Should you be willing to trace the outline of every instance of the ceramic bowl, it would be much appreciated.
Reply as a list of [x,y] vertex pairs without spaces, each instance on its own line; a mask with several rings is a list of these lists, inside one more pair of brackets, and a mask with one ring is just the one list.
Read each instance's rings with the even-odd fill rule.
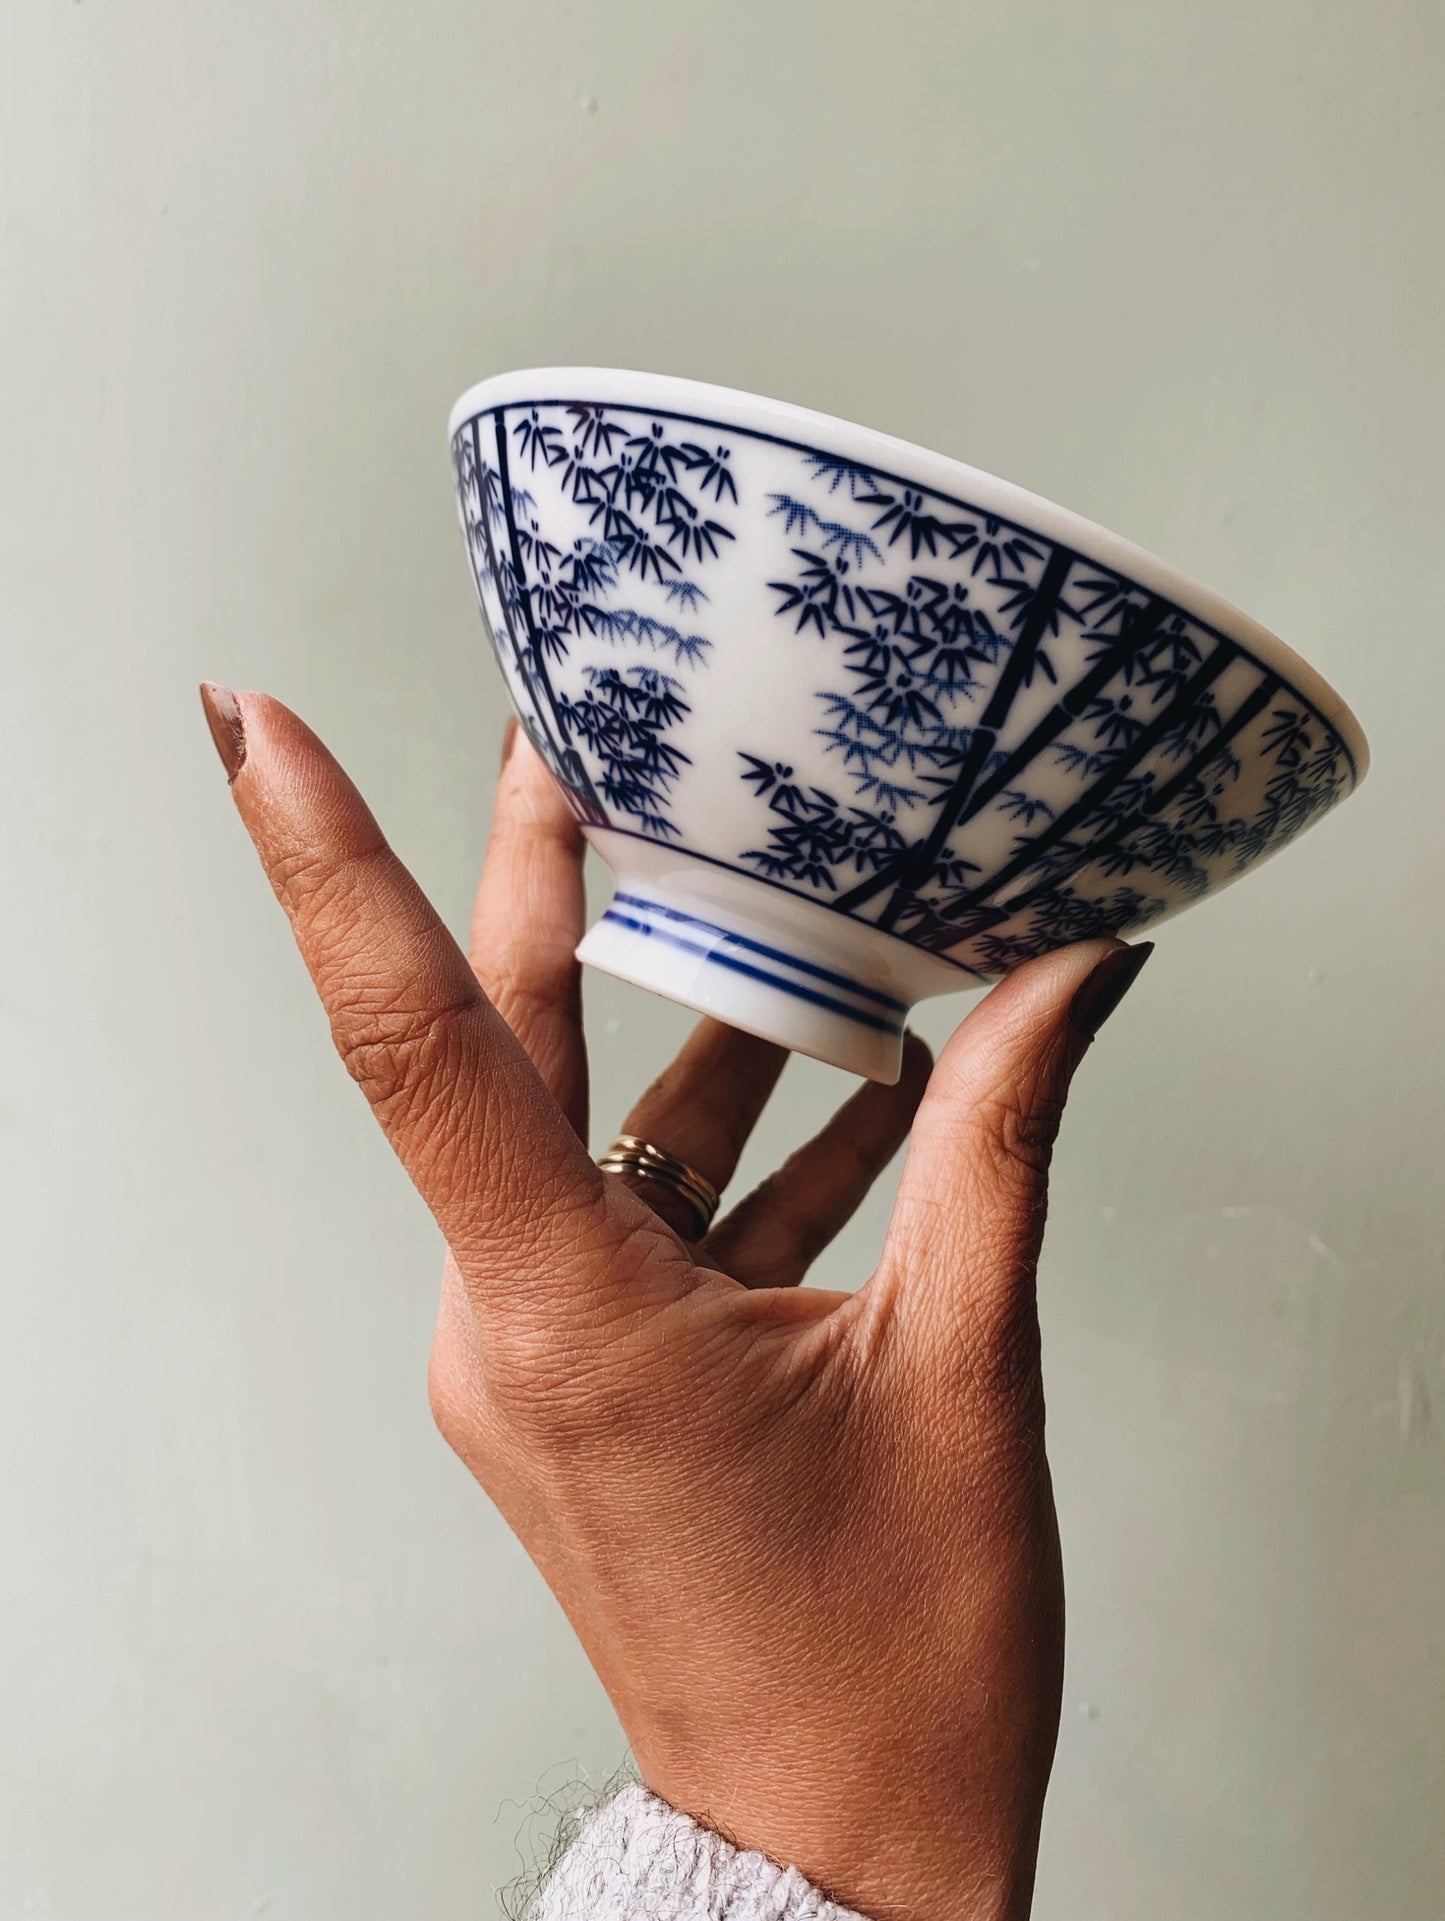
[[918,998],[979,985],[1029,957],[1080,937],[1133,934],[1224,885],[1280,848],[1352,790],[1365,771],[1366,741],[1343,700],[1284,643],[1233,606],[1107,530],[993,476],[878,432],[752,394],[636,372],[546,369],[503,374],[468,391],[451,417],[456,489],[477,591],[514,707],[617,882],[612,902],[578,950],[586,962],[738,1026],[880,1081],[896,1078],[905,1015]]

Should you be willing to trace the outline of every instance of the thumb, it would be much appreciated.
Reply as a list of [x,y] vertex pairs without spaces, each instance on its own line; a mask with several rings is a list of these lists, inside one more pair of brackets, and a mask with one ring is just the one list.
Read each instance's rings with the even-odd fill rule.
[[882,1263],[871,1287],[890,1314],[902,1314],[925,1345],[938,1340],[976,1378],[1016,1373],[1021,1353],[1038,1348],[1033,1279],[1043,1232],[1049,1163],[1071,1078],[1094,1036],[1138,976],[1153,947],[1095,940],[1058,950],[1019,967],[972,1009],[942,1053],[917,1116]]

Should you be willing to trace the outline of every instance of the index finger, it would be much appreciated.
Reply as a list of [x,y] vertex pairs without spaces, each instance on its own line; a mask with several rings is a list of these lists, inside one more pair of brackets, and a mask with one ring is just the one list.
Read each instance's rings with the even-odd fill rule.
[[289,710],[266,696],[202,688],[213,735],[231,776],[232,793],[330,1019],[337,1049],[447,1239],[469,1289],[494,1303],[547,1290],[573,1292],[590,1275],[595,1288],[619,1266],[605,1257],[648,1216],[641,1204],[610,1186],[589,1158],[506,1023],[489,1003],[461,950],[385,839],[358,792],[326,749]]

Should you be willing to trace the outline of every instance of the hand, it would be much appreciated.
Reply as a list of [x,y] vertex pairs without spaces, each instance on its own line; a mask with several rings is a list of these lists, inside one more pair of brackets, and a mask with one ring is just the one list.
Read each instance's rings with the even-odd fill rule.
[[[887,1242],[875,1273],[855,1295],[794,1287],[903,1138],[928,1065],[914,1044],[899,1089],[862,1088],[820,1135],[693,1248],[660,1216],[672,1197],[600,1174],[586,1149],[586,1075],[574,950],[582,925],[581,846],[567,810],[525,742],[516,741],[503,777],[468,964],[334,760],[294,716],[266,697],[209,691],[208,712],[242,814],[330,1018],[337,1047],[450,1246],[429,1383],[438,1426],[514,1528],[567,1611],[614,1703],[646,1784],[676,1806],[787,1863],[879,1921],[986,1921],[1028,1913],[1041,1811],[1058,1725],[1064,1618],[1059,1550],[1045,1449],[1034,1275],[1043,1222],[1047,1163],[1072,1071],[1149,951],[1102,940],[1024,966],[969,1012],[921,1097]],[[627,1123],[724,1184],[782,1063],[779,1050],[705,1022]]]

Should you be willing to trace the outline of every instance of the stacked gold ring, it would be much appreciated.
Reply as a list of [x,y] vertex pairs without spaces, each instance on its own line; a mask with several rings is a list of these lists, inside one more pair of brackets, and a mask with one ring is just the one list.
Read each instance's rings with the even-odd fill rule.
[[719,1192],[705,1177],[672,1154],[638,1137],[621,1134],[598,1159],[597,1164],[604,1172],[653,1180],[665,1185],[687,1202],[693,1210],[698,1224],[693,1238],[700,1238],[712,1223],[719,1206]]

